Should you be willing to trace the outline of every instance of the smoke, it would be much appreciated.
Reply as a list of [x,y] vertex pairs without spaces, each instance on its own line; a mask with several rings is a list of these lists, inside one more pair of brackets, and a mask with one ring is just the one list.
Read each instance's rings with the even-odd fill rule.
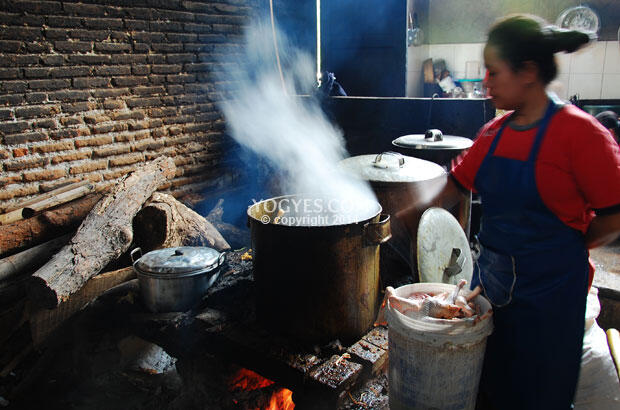
[[374,202],[374,195],[367,183],[345,174],[338,166],[339,161],[348,156],[341,131],[329,122],[321,108],[315,92],[315,63],[309,55],[294,47],[281,32],[276,35],[282,74],[278,69],[271,23],[267,20],[252,25],[246,31],[244,48],[235,64],[227,64],[226,82],[221,81],[217,83],[233,85],[220,90],[226,97],[218,103],[224,114],[229,131],[236,141],[270,162],[286,179],[279,182],[287,194],[301,194],[345,200],[356,205],[365,204],[366,209],[372,209]]

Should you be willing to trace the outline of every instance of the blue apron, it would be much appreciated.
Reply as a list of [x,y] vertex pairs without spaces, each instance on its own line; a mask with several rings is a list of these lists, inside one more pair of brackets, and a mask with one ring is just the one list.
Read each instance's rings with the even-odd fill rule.
[[535,176],[535,162],[548,125],[559,106],[550,101],[527,160],[523,161],[494,156],[495,149],[509,120],[504,121],[479,169],[474,185],[481,196],[482,214],[480,238],[481,252],[474,269],[471,289],[480,284],[494,308],[494,331],[488,340],[480,388],[481,394],[495,409],[570,409],[575,391],[580,367],[589,269],[587,252],[582,233],[566,225],[545,206],[538,192]]

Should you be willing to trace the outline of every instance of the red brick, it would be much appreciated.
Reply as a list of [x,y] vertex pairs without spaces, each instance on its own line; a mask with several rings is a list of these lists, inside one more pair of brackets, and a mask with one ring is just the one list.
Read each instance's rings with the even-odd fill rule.
[[90,115],[84,116],[84,119],[85,123],[90,124],[97,124],[103,122],[110,121],[110,120],[109,116],[97,114],[99,115]]
[[35,106],[19,107],[15,109],[15,116],[19,118],[32,118],[41,117],[52,116],[60,112],[60,105],[42,105],[40,106]]
[[59,52],[69,52],[67,53],[81,52],[83,53],[92,51],[93,46],[92,42],[72,41],[55,41],[54,46],[55,50]]
[[77,125],[84,124],[83,119],[80,117],[62,117],[61,116],[60,121],[63,126]]
[[145,118],[145,114],[144,111],[134,110],[130,111],[128,111],[108,113],[112,120],[117,121],[122,121],[134,119],[135,120],[141,120]]
[[113,143],[114,141],[113,136],[101,136],[97,137],[83,139],[77,139],[74,141],[77,148],[80,148],[90,146],[99,146]]
[[[90,135],[90,129],[83,127],[81,128],[65,128],[58,130],[54,131],[50,131],[49,134],[50,138],[54,139],[73,138]],[[76,145],[77,147],[77,142]]]
[[56,129],[58,128],[58,124],[55,118],[48,118],[46,119],[38,120],[32,123],[34,128],[52,129]]
[[92,150],[95,157],[109,157],[107,156],[126,154],[131,152],[131,147],[127,145],[117,146],[119,145],[111,145],[113,146],[108,146]]
[[49,164],[49,158],[30,158],[28,159],[12,161],[4,161],[4,169],[8,171],[18,171],[26,169],[43,167]]
[[39,193],[39,185],[35,183],[34,184],[22,185],[15,185],[6,187],[0,190],[0,200],[5,200],[34,194]]
[[100,182],[104,180],[103,176],[98,172],[89,174],[82,175],[85,177],[90,181],[93,182]]
[[65,113],[75,113],[93,110],[97,107],[96,103],[92,102],[78,102],[74,103],[65,103],[61,104],[62,111]]
[[146,129],[150,126],[149,125],[148,121],[143,121],[133,122],[133,121],[129,123],[129,130],[133,130],[131,131],[137,130],[141,130]]
[[155,129],[151,130],[151,135],[155,138],[160,138],[166,136],[167,134],[166,130],[163,128],[157,128],[159,129]]
[[67,140],[69,141],[64,141],[56,143],[48,144],[44,145],[34,146],[31,148],[33,153],[47,153],[52,152],[69,150],[74,149],[74,145],[72,140]]
[[88,160],[78,165],[74,165],[70,167],[69,172],[71,175],[81,174],[98,170],[107,169],[107,160]]
[[106,180],[118,179],[128,174],[136,169],[137,165],[136,165],[129,167],[117,168],[115,169],[102,172],[103,178]]
[[109,161],[111,167],[129,165],[144,161],[144,155],[141,153],[133,153],[135,154],[126,155],[110,159]]
[[17,149],[13,149],[13,157],[17,158],[20,157],[27,155],[29,152],[28,148],[15,148]]
[[18,183],[23,181],[23,178],[21,174],[14,174],[12,175],[7,175],[0,177],[0,187],[3,187],[7,185],[14,184]]
[[133,144],[132,145],[132,150],[135,151],[153,150],[158,149],[163,147],[164,145],[163,141],[156,141],[152,139],[145,139]]
[[22,144],[30,142],[42,141],[48,139],[47,135],[41,132],[27,132],[27,133],[8,135],[4,137],[4,142],[9,145]]
[[80,160],[87,159],[91,157],[91,150],[86,150],[84,151],[77,151],[65,154],[58,155],[51,157],[51,163],[56,164],[64,162],[68,162]]
[[106,99],[104,102],[104,108],[107,109],[121,109],[126,107],[126,103],[122,100],[112,99]]
[[0,159],[8,159],[9,157],[9,152],[7,150],[1,149],[0,150]]
[[24,173],[24,181],[28,182],[32,182],[44,180],[50,180],[59,179],[64,177],[68,174],[65,169],[56,168],[58,169],[47,169],[39,171],[30,171]]

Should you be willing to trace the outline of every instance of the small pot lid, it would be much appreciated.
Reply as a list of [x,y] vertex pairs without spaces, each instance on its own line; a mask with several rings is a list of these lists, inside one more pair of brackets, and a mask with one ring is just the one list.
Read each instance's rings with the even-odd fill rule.
[[422,214],[419,224],[417,236],[417,257],[420,282],[457,284],[462,279],[466,279],[470,285],[473,271],[473,261],[469,243],[462,228],[454,216],[444,209],[432,207],[428,209]]
[[363,155],[347,158],[340,162],[340,166],[345,170],[367,181],[384,182],[417,182],[429,180],[445,175],[446,171],[438,164],[428,161],[408,156],[393,152],[386,152],[379,154]]
[[464,150],[470,148],[474,142],[468,138],[450,135],[443,135],[440,130],[432,129],[423,134],[413,134],[402,136],[392,141],[392,144],[399,147],[414,149],[439,150]]
[[219,267],[223,259],[223,254],[214,249],[207,247],[193,247],[184,246],[180,247],[168,248],[155,250],[147,253],[134,262],[134,266],[141,271],[150,273],[167,274],[182,274],[199,271],[209,271]]

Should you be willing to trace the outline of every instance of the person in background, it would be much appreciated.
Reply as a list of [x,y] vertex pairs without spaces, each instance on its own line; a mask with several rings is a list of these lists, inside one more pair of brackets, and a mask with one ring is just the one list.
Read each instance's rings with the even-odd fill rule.
[[481,230],[479,236],[480,254],[475,264],[471,287],[481,286],[484,295],[493,305],[494,330],[488,340],[480,386],[479,407],[497,409],[570,409],[573,401],[580,368],[587,292],[592,280],[593,270],[589,263],[588,249],[611,242],[620,234],[620,157],[618,145],[596,119],[572,105],[566,105],[547,94],[545,88],[557,75],[554,53],[562,51],[571,53],[592,40],[586,33],[562,30],[548,25],[538,17],[526,15],[512,15],[499,20],[490,30],[483,54],[488,74],[485,84],[496,108],[510,111],[483,126],[473,145],[453,168],[447,184],[439,196],[418,208],[411,207],[397,214],[397,218],[414,234],[422,207],[433,205],[451,208],[469,191],[480,193],[482,205]]
[[604,111],[594,116],[604,127],[608,129],[616,141],[620,143],[620,123],[618,119],[618,114],[612,111]]

